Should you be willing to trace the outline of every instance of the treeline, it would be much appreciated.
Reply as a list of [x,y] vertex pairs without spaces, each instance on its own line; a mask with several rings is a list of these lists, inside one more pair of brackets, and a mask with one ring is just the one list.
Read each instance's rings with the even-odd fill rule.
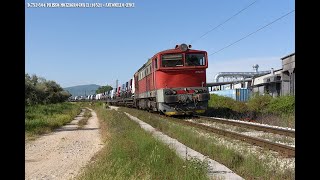
[[107,92],[113,89],[110,85],[105,85],[107,86],[103,86],[99,87],[96,91],[96,94],[103,93]]
[[25,105],[46,104],[57,103],[66,101],[71,95],[69,92],[63,90],[63,88],[58,84],[54,81],[50,80],[46,80],[45,78],[39,77],[35,75],[30,76],[29,74],[25,74]]

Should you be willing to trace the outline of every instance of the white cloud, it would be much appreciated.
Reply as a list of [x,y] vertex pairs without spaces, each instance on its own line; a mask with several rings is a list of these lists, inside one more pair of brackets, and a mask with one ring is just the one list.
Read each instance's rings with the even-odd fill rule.
[[259,64],[259,68],[258,71],[264,71],[269,70],[272,68],[276,69],[274,70],[281,69],[282,67],[281,57],[261,57],[253,58],[255,57],[251,57],[249,58],[236,59],[226,60],[210,60],[210,57],[209,59],[209,63],[207,71],[207,82],[212,82],[214,81],[214,77],[217,73],[222,72],[254,72],[253,68],[251,67],[255,64]]

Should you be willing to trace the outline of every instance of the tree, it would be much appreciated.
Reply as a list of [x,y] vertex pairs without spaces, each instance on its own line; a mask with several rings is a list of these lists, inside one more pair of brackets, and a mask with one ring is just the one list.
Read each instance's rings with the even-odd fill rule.
[[69,92],[64,91],[62,87],[54,81],[47,81],[46,79],[39,77],[35,75],[30,76],[27,74],[25,74],[25,105],[44,104],[53,103],[57,103],[66,101],[71,95]]
[[109,91],[113,89],[110,85],[105,85],[107,86],[102,86],[100,87],[96,90],[96,94],[103,93]]

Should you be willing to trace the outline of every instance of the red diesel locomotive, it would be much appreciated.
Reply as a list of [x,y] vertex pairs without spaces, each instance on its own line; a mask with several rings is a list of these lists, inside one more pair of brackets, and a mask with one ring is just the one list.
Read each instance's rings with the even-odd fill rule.
[[176,48],[163,51],[156,54],[143,65],[134,75],[133,79],[126,83],[121,90],[121,88],[116,88],[117,94],[114,98],[107,101],[108,103],[118,105],[129,105],[141,109],[161,112],[167,115],[189,115],[201,113],[204,113],[207,108],[210,96],[206,84],[206,70],[208,66],[207,51],[196,50],[190,49],[191,45],[182,44],[175,47]]

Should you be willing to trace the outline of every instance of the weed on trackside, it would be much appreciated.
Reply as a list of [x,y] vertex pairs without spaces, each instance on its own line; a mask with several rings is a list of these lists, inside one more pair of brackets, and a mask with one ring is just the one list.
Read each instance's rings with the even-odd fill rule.
[[154,138],[148,133],[141,129],[139,125],[131,120],[122,112],[111,110],[107,110],[100,105],[94,104],[92,106],[96,112],[99,119],[100,119],[102,128],[108,131],[103,138],[106,145],[94,158],[94,162],[90,164],[86,170],[78,177],[81,179],[160,179],[207,179],[205,166],[200,163],[193,161],[185,161],[177,156],[174,151]]

